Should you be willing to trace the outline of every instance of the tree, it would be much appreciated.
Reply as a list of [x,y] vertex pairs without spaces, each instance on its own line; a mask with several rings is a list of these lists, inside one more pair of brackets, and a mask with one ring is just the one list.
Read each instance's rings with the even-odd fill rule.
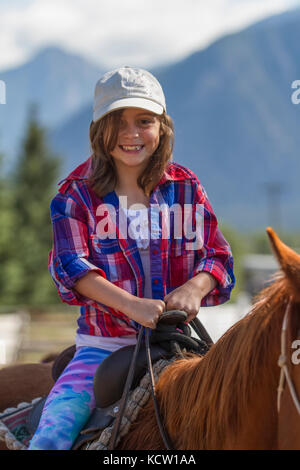
[[60,158],[52,152],[47,141],[46,130],[39,124],[37,116],[37,108],[31,107],[29,115],[28,123],[18,162],[12,178],[13,190],[13,206],[15,218],[14,231],[12,238],[15,250],[12,265],[12,279],[14,283],[15,302],[20,305],[35,306],[54,302],[58,300],[57,293],[48,271],[48,253],[52,243],[52,232],[49,206],[54,193],[54,185],[57,181],[60,167]]
[[10,293],[12,283],[9,275],[11,258],[13,254],[12,234],[14,230],[14,215],[12,209],[12,192],[11,192],[8,180],[2,173],[2,167],[3,155],[0,153],[0,228],[0,267],[1,265],[0,274],[0,301],[1,305],[9,305],[13,300]]
[[247,247],[241,233],[238,233],[234,228],[227,224],[221,224],[220,228],[224,236],[230,245],[232,251],[234,262],[234,273],[236,281],[235,287],[232,292],[231,297],[231,301],[235,302],[239,294],[243,291],[244,287],[244,277],[243,262],[243,258],[247,251]]

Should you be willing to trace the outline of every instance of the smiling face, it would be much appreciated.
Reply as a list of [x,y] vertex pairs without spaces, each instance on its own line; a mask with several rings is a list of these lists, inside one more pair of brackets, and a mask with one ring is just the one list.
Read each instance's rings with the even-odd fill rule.
[[142,171],[146,168],[150,158],[158,147],[160,138],[160,120],[156,115],[148,111],[136,108],[125,108],[121,116],[118,135],[117,142],[114,148],[110,153],[114,160],[116,165],[119,170],[133,168]]

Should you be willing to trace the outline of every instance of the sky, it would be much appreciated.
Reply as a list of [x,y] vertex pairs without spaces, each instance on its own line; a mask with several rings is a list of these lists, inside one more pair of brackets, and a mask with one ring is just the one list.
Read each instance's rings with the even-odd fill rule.
[[205,47],[222,35],[240,30],[261,19],[300,6],[300,0],[108,0],[1,0],[0,13],[0,70],[5,70],[19,65],[25,62],[41,48],[52,45],[60,47],[69,52],[77,53],[104,68],[110,69],[124,65],[144,67],[152,67],[181,60],[192,53]]

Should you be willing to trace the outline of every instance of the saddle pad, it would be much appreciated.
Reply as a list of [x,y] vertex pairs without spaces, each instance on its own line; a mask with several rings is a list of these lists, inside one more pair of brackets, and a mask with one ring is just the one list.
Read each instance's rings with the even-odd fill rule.
[[28,418],[37,400],[40,400],[40,398],[34,400],[29,404],[25,404],[25,406],[12,409],[7,410],[0,415],[0,439],[6,442],[7,448],[14,450],[22,450],[28,448],[30,440],[32,435],[28,427]]

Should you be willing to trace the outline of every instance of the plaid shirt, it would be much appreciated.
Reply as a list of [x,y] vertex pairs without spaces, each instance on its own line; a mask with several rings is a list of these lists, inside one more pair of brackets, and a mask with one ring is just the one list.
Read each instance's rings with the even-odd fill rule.
[[[53,228],[53,247],[49,254],[49,270],[62,301],[72,305],[81,305],[81,314],[78,320],[78,333],[99,336],[110,337],[136,334],[139,325],[121,312],[79,294],[74,288],[76,282],[92,269],[117,286],[138,297],[144,297],[145,275],[135,239],[121,235],[119,219],[119,200],[114,190],[100,199],[88,185],[86,180],[91,170],[91,156],[58,185],[63,183],[50,205]],[[216,287],[202,299],[202,306],[218,305],[227,301],[235,282],[233,271],[233,260],[230,247],[217,226],[217,220],[208,200],[206,193],[195,174],[190,170],[172,161],[168,166],[162,178],[153,191],[150,197],[150,208],[165,204],[169,207],[175,204],[182,206],[188,204],[193,208],[192,217],[193,227],[195,227],[195,208],[198,203],[203,209],[203,246],[196,250],[188,249],[188,241],[184,234],[180,239],[172,235],[168,238],[162,235],[162,216],[149,215],[157,235],[149,240],[152,289],[152,298],[163,300],[165,295],[202,271],[210,273],[217,281]],[[115,238],[100,238],[97,231],[97,226],[103,219],[103,213],[96,212],[99,206],[115,209]],[[171,223],[170,234],[174,228]]]

